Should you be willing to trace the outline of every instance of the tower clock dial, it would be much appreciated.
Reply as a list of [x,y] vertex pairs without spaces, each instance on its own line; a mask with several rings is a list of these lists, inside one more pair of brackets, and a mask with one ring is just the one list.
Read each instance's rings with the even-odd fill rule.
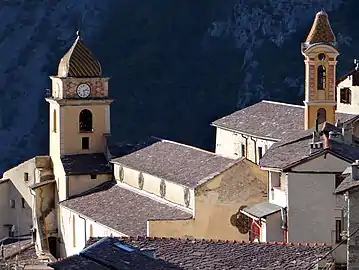
[[76,89],[77,95],[81,98],[85,98],[89,97],[91,90],[89,85],[87,84],[80,84],[79,86],[78,84],[77,91]]

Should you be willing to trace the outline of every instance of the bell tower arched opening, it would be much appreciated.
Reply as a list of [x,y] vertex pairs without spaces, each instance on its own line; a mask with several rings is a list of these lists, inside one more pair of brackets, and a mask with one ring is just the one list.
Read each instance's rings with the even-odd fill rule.
[[87,109],[85,109],[81,111],[79,115],[79,131],[82,132],[92,132],[93,130],[93,119],[91,111]]
[[326,120],[326,110],[323,108],[321,108],[317,110],[317,115],[318,123],[321,124],[325,122]]
[[317,89],[320,90],[325,90],[326,88],[326,70],[324,66],[323,65],[319,65],[317,69]]

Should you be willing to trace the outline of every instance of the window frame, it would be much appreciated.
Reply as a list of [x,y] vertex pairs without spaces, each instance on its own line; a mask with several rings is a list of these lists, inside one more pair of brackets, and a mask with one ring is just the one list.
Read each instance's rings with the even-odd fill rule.
[[349,87],[345,87],[340,89],[340,103],[343,104],[351,104],[351,91]]

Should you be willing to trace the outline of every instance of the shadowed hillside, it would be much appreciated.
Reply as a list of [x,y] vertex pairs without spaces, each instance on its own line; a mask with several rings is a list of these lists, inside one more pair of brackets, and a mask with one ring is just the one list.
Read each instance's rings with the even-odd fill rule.
[[11,0],[0,3],[0,51],[1,57],[0,74],[0,137],[1,141],[0,172],[8,167],[36,154],[47,153],[48,107],[43,98],[45,89],[50,87],[48,76],[56,73],[59,60],[74,40],[76,31],[83,15],[82,30],[84,39],[102,64],[105,75],[110,76],[110,94],[117,100],[112,106],[112,133],[120,140],[137,140],[152,135],[211,149],[214,143],[214,130],[209,125],[212,120],[264,98],[299,103],[303,101],[303,58],[300,52],[300,43],[306,37],[316,12],[323,7],[328,13],[342,53],[339,59],[339,74],[351,69],[356,46],[359,42],[356,31],[358,8],[354,0],[347,1],[291,0],[263,0],[254,2],[249,0],[166,1],[162,0],[145,1],[131,0],[93,0],[83,1],[61,0]]

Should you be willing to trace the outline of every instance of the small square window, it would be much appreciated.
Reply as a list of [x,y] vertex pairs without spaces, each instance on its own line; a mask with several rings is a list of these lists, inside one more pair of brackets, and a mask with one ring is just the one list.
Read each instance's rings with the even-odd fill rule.
[[92,174],[90,175],[91,179],[97,179],[97,175],[96,174]]
[[29,174],[28,173],[24,173],[24,181],[27,182],[28,182],[29,178]]
[[89,137],[82,137],[82,149],[84,150],[88,150],[89,148]]
[[15,200],[10,200],[10,208],[15,208]]

